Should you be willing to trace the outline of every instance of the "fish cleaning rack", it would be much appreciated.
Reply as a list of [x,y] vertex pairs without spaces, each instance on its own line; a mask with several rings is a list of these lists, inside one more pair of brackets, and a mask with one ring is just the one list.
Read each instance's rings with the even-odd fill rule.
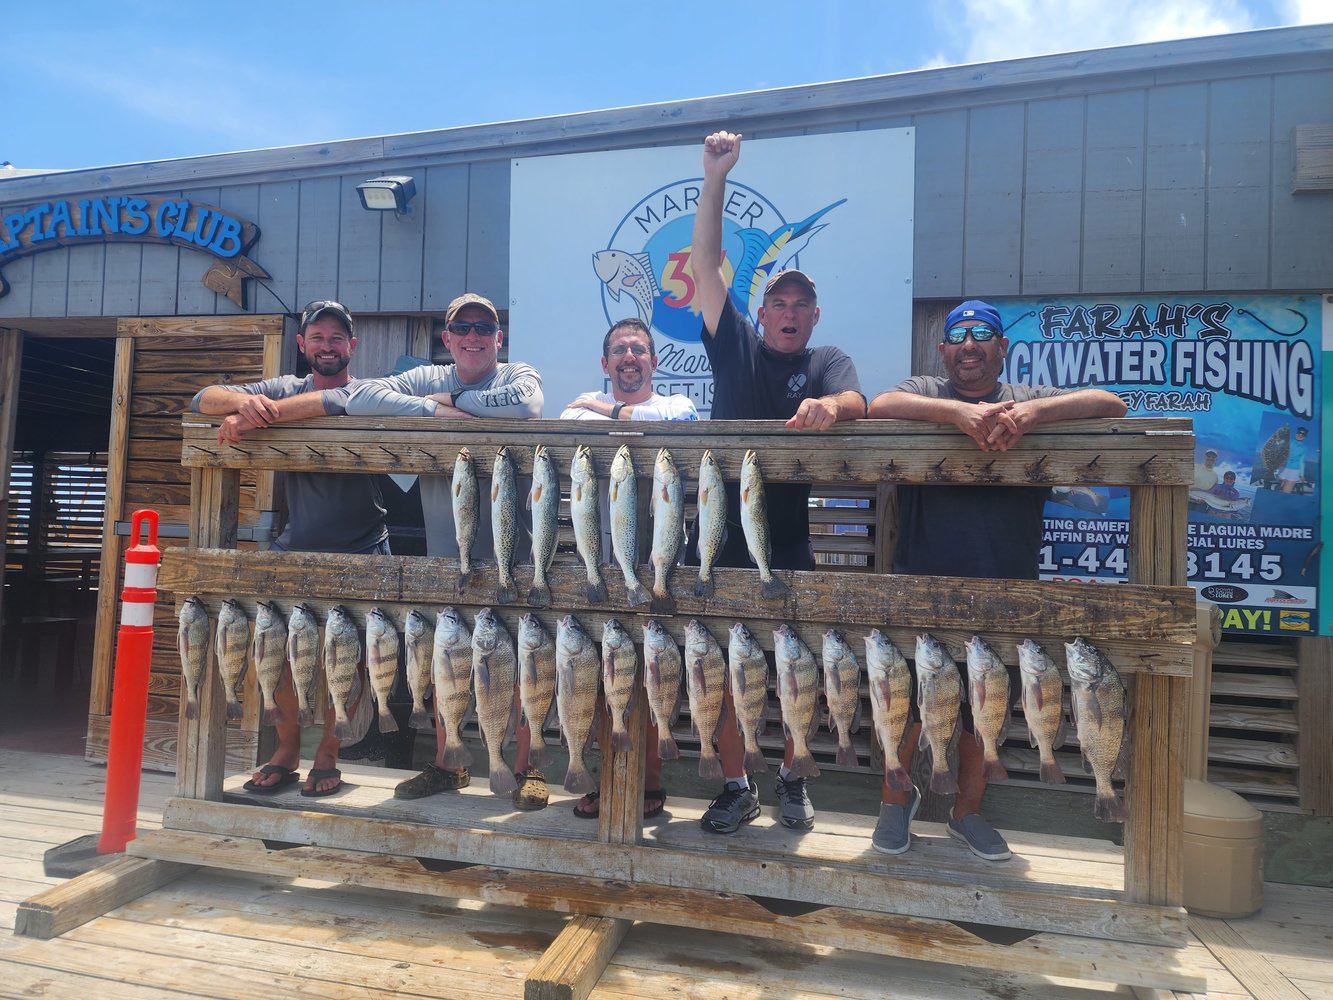
[[[469,615],[495,602],[495,566],[488,553],[474,553],[473,580],[459,593],[455,559],[235,551],[240,473],[249,470],[450,475],[459,447],[469,447],[479,476],[487,477],[497,448],[508,445],[521,475],[529,472],[533,445],[545,444],[565,475],[576,445],[590,445],[603,480],[620,445],[632,450],[645,508],[655,452],[670,448],[691,489],[702,452],[711,449],[729,480],[737,478],[745,449],[757,450],[766,482],[858,484],[876,490],[876,566],[890,565],[889,489],[896,484],[1111,485],[1130,488],[1129,585],[1115,586],[818,571],[781,573],[791,590],[772,602],[758,597],[757,570],[715,569],[716,594],[696,599],[692,570],[678,568],[672,578],[673,614],[655,615],[682,645],[685,622],[696,616],[718,636],[739,619],[771,650],[771,627],[788,621],[818,650],[818,634],[831,625],[858,633],[877,626],[908,651],[915,632],[929,629],[954,650],[978,631],[1011,663],[1016,642],[1028,636],[1055,650],[1075,635],[1085,635],[1105,652],[1133,689],[1124,851],[1109,842],[1010,832],[1015,858],[997,865],[975,859],[934,824],[917,822],[911,851],[891,859],[870,850],[871,818],[820,811],[814,832],[795,835],[765,816],[730,837],[704,834],[696,821],[707,803],[673,798],[664,822],[642,822],[643,738],[622,754],[601,739],[601,814],[597,825],[576,819],[558,789],[548,810],[525,814],[479,787],[409,802],[393,799],[394,772],[344,767],[348,790],[328,799],[246,796],[239,787],[250,772],[225,776],[224,698],[212,664],[198,721],[181,720],[177,796],[166,804],[162,831],[141,831],[123,861],[25,903],[27,933],[50,937],[199,866],[331,879],[374,887],[548,909],[577,915],[528,978],[528,996],[578,995],[593,983],[633,919],[1011,971],[1101,980],[1134,986],[1202,990],[1205,977],[1186,957],[1187,927],[1182,902],[1183,781],[1196,609],[1185,575],[1187,500],[1195,447],[1190,421],[1181,419],[1097,420],[1048,425],[1028,434],[1009,453],[985,453],[952,428],[901,421],[865,421],[822,434],[790,433],[779,422],[639,423],[628,433],[609,423],[467,421],[341,417],[277,425],[232,447],[216,443],[216,422],[191,415],[184,420],[182,462],[192,471],[191,548],[167,551],[158,586],[180,601],[198,594],[215,614],[221,600],[307,602],[320,613],[342,603],[360,619],[374,605],[402,620],[408,609],[456,606]],[[592,634],[613,614],[637,634],[643,617],[628,608],[619,572],[604,571],[611,600],[589,605],[582,563],[558,561],[551,571],[552,608],[496,607],[512,634],[523,611],[534,610],[553,633],[557,614],[574,613]],[[640,734],[646,698],[639,697],[629,731]],[[245,698],[257,697],[251,670]]]

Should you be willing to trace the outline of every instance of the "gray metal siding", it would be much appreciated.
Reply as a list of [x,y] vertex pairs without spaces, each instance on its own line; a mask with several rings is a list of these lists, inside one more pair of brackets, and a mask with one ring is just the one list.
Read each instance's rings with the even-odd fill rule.
[[[254,220],[263,233],[251,256],[271,273],[271,291],[251,282],[249,311],[295,310],[310,299],[336,296],[361,313],[439,312],[462,290],[480,291],[503,305],[508,299],[510,157],[692,142],[725,123],[755,138],[911,125],[915,130],[914,294],[919,300],[965,296],[1323,289],[1333,283],[1333,196],[1290,194],[1294,126],[1329,121],[1333,102],[1333,28],[1317,27],[957,68],[645,108],[123,168],[85,178],[57,175],[0,182],[0,211],[71,193],[158,192],[175,177],[176,192]],[[0,301],[0,316],[229,314],[238,308],[199,284],[213,258],[174,246],[79,246],[34,255],[4,267],[13,291]],[[361,209],[354,185],[380,173],[410,173],[419,191],[406,218]]]

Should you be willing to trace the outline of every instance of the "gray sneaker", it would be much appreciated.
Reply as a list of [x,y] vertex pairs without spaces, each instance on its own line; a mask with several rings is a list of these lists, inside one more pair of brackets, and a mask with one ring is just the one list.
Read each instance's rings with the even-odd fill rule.
[[1005,840],[980,814],[974,813],[969,814],[960,821],[953,819],[951,813],[947,828],[950,835],[955,838],[964,841],[972,852],[979,857],[991,861],[999,861],[1009,859],[1012,855]]
[[779,773],[776,779],[776,791],[779,801],[779,821],[785,827],[798,830],[811,830],[814,824],[814,810],[805,788],[805,779],[794,775],[785,780]]
[[708,832],[723,834],[734,834],[743,823],[749,822],[758,817],[760,810],[757,788],[751,777],[747,787],[742,788],[737,783],[727,782],[723,791],[714,799],[700,821],[702,829]]
[[881,805],[879,818],[872,836],[872,847],[878,852],[891,855],[898,855],[906,852],[911,845],[910,826],[920,806],[921,796],[918,788],[913,784],[912,796],[907,805],[901,805],[885,803]]

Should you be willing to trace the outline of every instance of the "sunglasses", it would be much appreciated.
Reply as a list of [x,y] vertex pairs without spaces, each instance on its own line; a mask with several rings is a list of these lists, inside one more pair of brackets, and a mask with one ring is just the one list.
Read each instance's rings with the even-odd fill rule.
[[999,335],[999,331],[986,324],[979,324],[970,327],[960,325],[950,328],[944,335],[943,341],[952,345],[962,344],[970,333],[975,342],[984,343]]
[[301,326],[307,325],[321,312],[328,310],[346,317],[350,317],[350,312],[345,306],[335,300],[319,300],[309,304],[303,312],[301,318]]
[[495,323],[487,321],[478,321],[476,322],[456,322],[448,324],[446,329],[452,336],[463,337],[474,331],[480,336],[485,337],[495,336],[500,327]]

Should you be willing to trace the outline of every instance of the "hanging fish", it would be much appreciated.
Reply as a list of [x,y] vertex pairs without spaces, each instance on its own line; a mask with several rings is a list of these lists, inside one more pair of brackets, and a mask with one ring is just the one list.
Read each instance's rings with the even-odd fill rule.
[[199,719],[199,689],[207,667],[209,622],[207,608],[199,598],[193,596],[186,599],[178,614],[178,651],[181,663],[186,701],[185,717],[190,720]]

